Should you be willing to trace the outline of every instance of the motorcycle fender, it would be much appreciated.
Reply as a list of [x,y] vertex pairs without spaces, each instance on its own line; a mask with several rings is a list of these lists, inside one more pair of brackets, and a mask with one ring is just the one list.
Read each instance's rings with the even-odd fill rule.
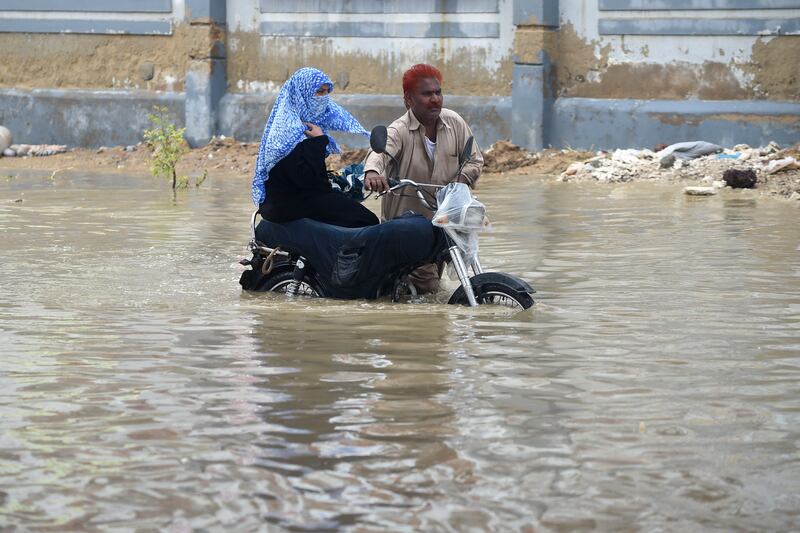
[[265,275],[261,270],[264,261],[254,261],[250,269],[246,269],[242,274],[240,278],[240,284],[245,291],[259,291],[259,288],[263,286],[266,280],[285,271],[293,271],[295,267],[290,263],[285,261],[277,262],[269,273]]
[[481,288],[484,284],[493,283],[502,283],[510,287],[519,292],[531,294],[536,292],[534,288],[526,281],[514,275],[500,272],[486,272],[476,275],[471,278],[471,283],[478,293],[481,293]]

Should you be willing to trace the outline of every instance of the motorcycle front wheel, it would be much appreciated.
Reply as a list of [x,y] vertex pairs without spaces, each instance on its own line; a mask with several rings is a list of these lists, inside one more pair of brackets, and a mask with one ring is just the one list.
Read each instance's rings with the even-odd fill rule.
[[[267,276],[257,290],[267,292],[287,293],[294,280],[292,271],[282,271],[271,276]],[[315,281],[306,276],[301,282],[297,294],[298,296],[321,297],[323,292]]]
[[[513,310],[524,310],[529,308],[533,305],[534,301],[530,294],[534,290],[528,284],[511,275],[500,273],[487,273],[476,276],[471,280],[477,303],[483,305],[501,306]],[[461,285],[449,299],[448,303],[458,305],[470,305],[464,289]]]

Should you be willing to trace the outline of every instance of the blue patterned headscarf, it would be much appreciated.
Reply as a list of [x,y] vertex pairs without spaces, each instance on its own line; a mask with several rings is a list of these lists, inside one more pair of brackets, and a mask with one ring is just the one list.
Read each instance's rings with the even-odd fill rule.
[[[341,106],[333,102],[327,97],[318,97],[314,95],[322,84],[328,84],[333,91],[333,83],[321,70],[305,67],[296,71],[283,85],[277,97],[264,129],[252,184],[252,199],[256,205],[260,205],[266,197],[265,184],[271,170],[279,161],[290,153],[305,137],[306,126],[302,122],[309,122],[320,126],[324,134],[331,130],[369,135],[357,120]],[[326,154],[339,153],[340,149],[334,139],[330,135]]]

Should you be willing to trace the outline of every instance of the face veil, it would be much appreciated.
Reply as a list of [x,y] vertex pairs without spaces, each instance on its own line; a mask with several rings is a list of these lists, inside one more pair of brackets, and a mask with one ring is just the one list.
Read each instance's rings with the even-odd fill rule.
[[[315,92],[324,84],[328,84],[332,92],[334,85],[327,75],[319,69],[304,67],[295,72],[281,87],[268,119],[263,133],[252,184],[252,201],[259,206],[265,199],[265,183],[269,176],[269,172],[278,162],[289,154],[305,137],[306,127],[303,122],[311,122],[319,126],[327,136],[329,130],[369,135],[357,120],[341,106],[331,100],[329,95],[315,96]],[[334,139],[328,134],[329,141],[327,149],[327,154],[336,153],[341,151]]]

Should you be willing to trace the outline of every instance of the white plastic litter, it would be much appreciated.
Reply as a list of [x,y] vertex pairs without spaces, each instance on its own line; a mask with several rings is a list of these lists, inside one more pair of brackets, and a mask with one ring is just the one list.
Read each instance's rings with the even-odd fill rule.
[[478,233],[489,226],[489,222],[485,215],[485,206],[473,197],[468,186],[463,183],[451,183],[437,193],[438,210],[434,213],[432,220],[433,225],[443,228],[447,234],[462,251],[468,260],[476,256],[478,252]]
[[637,164],[644,159],[652,159],[655,155],[655,153],[649,150],[625,149],[616,149],[610,158],[614,161],[631,164]]
[[769,175],[783,170],[800,169],[800,163],[793,157],[785,157],[787,158],[773,160],[769,162],[766,168],[766,171]]
[[717,194],[718,189],[715,187],[688,186],[684,188],[684,192],[686,195],[697,196],[709,196]]
[[7,128],[3,126],[0,126],[0,153],[4,152],[4,151],[10,147],[13,141],[13,137],[11,131]]
[[13,151],[15,156],[24,156],[28,155],[33,156],[44,156],[53,155],[66,152],[67,148],[65,145],[45,145],[13,144],[9,149]]

